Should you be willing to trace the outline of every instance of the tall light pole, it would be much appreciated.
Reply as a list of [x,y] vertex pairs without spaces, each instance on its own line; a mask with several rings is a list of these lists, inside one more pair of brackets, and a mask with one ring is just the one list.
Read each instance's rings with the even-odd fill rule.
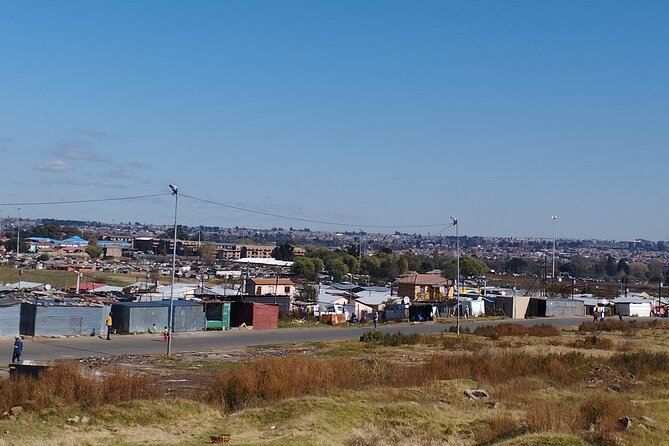
[[168,317],[168,328],[167,351],[167,355],[170,356],[171,354],[172,341],[174,328],[174,295],[175,275],[176,261],[177,239],[177,217],[178,195],[178,188],[170,183],[169,187],[172,189],[172,194],[175,198],[174,221],[173,257],[172,260],[171,285],[170,296],[170,303]]
[[557,215],[551,215],[552,222],[553,236],[553,248],[552,269],[552,278],[554,281],[555,277],[555,270],[556,252],[556,248],[555,227],[555,223],[558,218]]
[[17,231],[17,242],[16,251],[17,259],[20,253],[20,218],[21,220],[20,212],[21,208],[19,206],[18,211]]
[[459,297],[460,277],[460,262],[459,239],[459,231],[458,222],[457,218],[450,216],[456,229],[456,330],[458,337],[460,333],[460,301]]

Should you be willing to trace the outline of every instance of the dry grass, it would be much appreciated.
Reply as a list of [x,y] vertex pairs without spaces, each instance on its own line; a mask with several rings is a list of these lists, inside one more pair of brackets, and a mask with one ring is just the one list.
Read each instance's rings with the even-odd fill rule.
[[97,377],[83,375],[77,362],[65,362],[45,371],[36,379],[25,377],[18,377],[0,382],[0,408],[7,411],[10,407],[20,405],[28,409],[37,411],[52,407],[58,407],[76,405],[85,408],[91,408],[98,407],[104,404],[115,404],[136,399],[147,399],[154,398],[159,395],[159,389],[149,378],[134,374],[117,367],[112,368],[108,373]]
[[659,319],[652,319],[644,321],[637,320],[625,321],[612,318],[608,318],[603,321],[595,322],[592,321],[583,323],[579,325],[579,331],[592,332],[590,333],[601,332],[610,332],[617,331],[628,334],[632,333],[636,333],[643,330],[669,330],[669,323],[666,322]]
[[[341,343],[348,353],[344,355],[320,356],[316,352],[264,357],[230,364],[223,372],[209,372],[205,395],[194,393],[188,397],[208,403],[188,402],[216,413],[221,408],[223,414],[194,427],[174,421],[170,409],[183,413],[189,408],[178,409],[178,400],[162,399],[157,388],[143,377],[112,370],[100,376],[80,375],[77,363],[56,368],[38,380],[12,380],[0,383],[0,403],[5,408],[22,401],[33,421],[44,419],[43,413],[80,412],[92,414],[94,422],[69,440],[70,430],[53,427],[55,440],[29,441],[24,444],[202,444],[209,433],[232,433],[230,444],[415,446],[420,445],[561,445],[667,444],[669,439],[664,426],[669,420],[669,391],[663,391],[669,368],[669,353],[657,350],[637,351],[637,347],[656,345],[642,332],[634,341],[635,350],[624,352],[609,351],[626,335],[619,333],[580,335],[566,332],[560,339],[518,333],[517,328],[505,328],[501,333],[515,333],[500,342],[481,336],[453,336],[446,333],[419,337],[418,344],[394,347],[376,342]],[[492,397],[482,400],[469,400],[464,396],[463,389],[484,388]],[[637,425],[642,414],[657,418],[657,424],[644,431]],[[635,420],[633,428],[621,431],[618,420],[625,415]],[[135,407],[159,407],[148,414]],[[117,427],[122,436],[110,433],[107,426]],[[138,398],[157,398],[146,401],[119,402]],[[324,349],[331,352],[339,349],[328,344]],[[542,327],[537,333],[546,333],[553,328]]]
[[615,343],[609,338],[604,337],[600,336],[593,335],[589,336],[585,336],[584,338],[580,338],[569,344],[572,348],[588,349],[613,350]]
[[524,353],[504,352],[495,354],[480,352],[435,355],[420,363],[414,364],[404,364],[376,359],[339,358],[325,359],[304,355],[294,355],[282,358],[268,357],[235,365],[230,370],[220,374],[210,386],[209,401],[230,411],[272,403],[283,399],[312,395],[324,395],[336,389],[361,389],[369,386],[402,387],[421,386],[436,380],[471,379],[487,384],[497,384],[521,377],[538,377],[553,385],[565,386],[588,376],[592,363],[583,354],[577,353],[539,355],[531,357]]

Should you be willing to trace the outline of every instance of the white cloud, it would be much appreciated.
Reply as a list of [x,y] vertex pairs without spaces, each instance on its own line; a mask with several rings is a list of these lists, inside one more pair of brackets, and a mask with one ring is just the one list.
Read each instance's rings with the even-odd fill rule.
[[98,162],[107,161],[107,157],[100,153],[90,150],[91,143],[87,141],[79,139],[69,139],[60,141],[57,145],[57,148],[51,151],[50,154],[56,157],[72,160],[83,161],[91,161]]
[[105,132],[87,128],[76,128],[73,130],[88,137],[101,138],[99,139],[107,138],[109,135]]
[[125,169],[118,169],[116,170],[112,170],[102,175],[102,176],[110,178],[131,178],[135,176],[133,172],[129,170]]
[[64,162],[59,160],[54,160],[47,163],[39,165],[34,167],[35,170],[47,172],[62,173],[68,172],[72,170],[72,167]]

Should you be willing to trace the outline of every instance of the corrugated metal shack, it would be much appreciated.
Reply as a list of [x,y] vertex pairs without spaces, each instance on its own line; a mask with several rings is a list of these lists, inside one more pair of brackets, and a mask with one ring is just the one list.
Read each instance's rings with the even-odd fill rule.
[[102,304],[82,302],[78,299],[37,299],[33,302],[21,304],[20,325],[20,334],[28,336],[73,335],[96,335],[103,332],[105,316],[109,310]]
[[560,298],[531,298],[527,311],[529,317],[546,317],[569,316],[583,316],[585,311],[583,302],[575,300]]
[[496,309],[506,316],[515,319],[521,319],[529,317],[529,306],[531,298],[528,296],[498,296],[496,300]]
[[237,327],[242,325],[251,326],[255,329],[265,329],[278,328],[279,305],[269,304],[263,304],[248,302],[236,302],[232,305],[231,314],[231,327]]
[[205,329],[210,330],[224,330],[230,328],[230,316],[231,302],[215,301],[203,301],[205,318]]
[[[154,324],[160,329],[167,325],[170,301],[162,301],[132,302],[120,302],[112,304],[112,317],[113,327],[117,333],[126,333],[147,332]],[[174,300],[174,332],[190,332],[203,330],[204,325],[204,316],[202,304],[190,301]]]
[[403,303],[397,304],[386,304],[384,308],[384,320],[389,321],[404,321],[408,320],[409,316],[408,305]]
[[12,297],[4,297],[0,299],[0,336],[14,336],[19,334],[20,326],[21,301]]

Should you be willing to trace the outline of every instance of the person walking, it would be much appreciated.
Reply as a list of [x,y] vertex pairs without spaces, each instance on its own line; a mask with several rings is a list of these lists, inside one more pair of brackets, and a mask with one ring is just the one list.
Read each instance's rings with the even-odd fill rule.
[[378,312],[375,310],[372,315],[373,327],[374,331],[377,331],[378,322],[379,316],[378,317]]
[[20,335],[17,335],[15,338],[13,349],[12,363],[17,363],[20,361],[20,357],[22,353],[23,347],[23,341]]
[[107,315],[105,323],[107,330],[107,340],[111,340],[110,337],[111,332],[112,328],[112,317],[111,312]]
[[165,325],[163,332],[163,341],[166,342],[168,341],[169,333],[168,327],[166,326]]

